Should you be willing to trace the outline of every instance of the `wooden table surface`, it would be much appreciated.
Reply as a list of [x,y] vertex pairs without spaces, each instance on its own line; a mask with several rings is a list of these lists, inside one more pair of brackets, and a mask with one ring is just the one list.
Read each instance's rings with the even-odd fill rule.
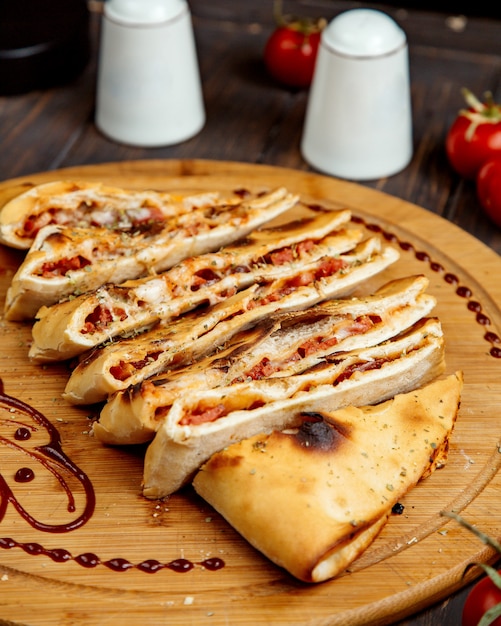
[[[63,167],[138,159],[208,159],[268,164],[308,171],[309,167],[302,158],[299,147],[308,92],[283,88],[267,76],[262,61],[263,44],[273,27],[272,0],[211,0],[190,0],[202,78],[207,120],[203,130],[191,140],[175,146],[151,149],[135,148],[117,144],[103,137],[94,125],[95,82],[101,13],[99,1],[91,3],[91,58],[83,73],[72,83],[47,90],[0,98],[0,180]],[[466,86],[479,96],[488,90],[501,102],[501,20],[481,15],[468,17],[381,4],[363,3],[365,7],[379,8],[391,15],[406,31],[409,43],[413,114],[414,155],[409,167],[393,177],[360,183],[414,203],[449,220],[501,253],[501,232],[483,215],[477,200],[473,183],[462,180],[449,167],[444,150],[445,135],[457,112],[463,105],[461,87]],[[401,623],[406,626],[457,625],[468,587],[451,598]],[[343,10],[360,6],[356,1],[292,0],[284,4],[288,12],[332,18]]]

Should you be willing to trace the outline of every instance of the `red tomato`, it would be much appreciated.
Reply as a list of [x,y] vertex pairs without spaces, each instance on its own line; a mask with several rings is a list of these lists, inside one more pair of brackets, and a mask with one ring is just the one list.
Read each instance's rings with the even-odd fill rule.
[[321,27],[311,25],[303,27],[300,22],[293,23],[278,27],[271,35],[267,42],[264,52],[264,62],[270,74],[280,82],[291,87],[306,88],[311,84],[321,35]]
[[464,90],[465,98],[470,108],[461,111],[449,129],[446,139],[446,152],[450,163],[455,170],[462,176],[469,179],[474,179],[482,165],[488,160],[496,156],[501,156],[501,106],[492,101],[492,97],[488,94],[485,103],[481,103],[470,91]]
[[[489,577],[485,577],[474,586],[468,595],[463,608],[462,617],[462,626],[478,626],[479,621],[486,611],[501,602],[501,589],[498,588]],[[491,626],[501,626],[501,617],[497,617],[491,624]]]
[[501,227],[501,155],[497,158],[486,162],[481,168],[477,176],[477,195],[482,206],[486,213],[497,226]]

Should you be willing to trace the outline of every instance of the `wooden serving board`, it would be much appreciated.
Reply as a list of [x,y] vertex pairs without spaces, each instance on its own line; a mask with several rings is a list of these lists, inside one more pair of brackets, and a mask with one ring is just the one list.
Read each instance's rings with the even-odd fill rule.
[[[453,225],[409,203],[357,185],[309,173],[265,166],[207,161],[144,161],[71,168],[4,182],[0,186],[4,198],[18,192],[26,184],[62,179],[96,180],[125,187],[164,190],[261,189],[284,185],[312,203],[350,208],[370,234],[377,232],[400,251],[400,260],[379,278],[380,282],[420,272],[430,277],[430,291],[439,299],[435,312],[442,322],[447,342],[447,371],[464,370],[465,384],[459,418],[450,443],[449,463],[405,496],[403,515],[394,515],[375,542],[344,576],[322,584],[309,585],[298,582],[250,547],[226,522],[188,488],[159,503],[141,497],[143,448],[105,448],[88,435],[93,408],[71,407],[60,397],[68,376],[67,364],[43,366],[30,363],[27,356],[32,326],[0,320],[0,372],[5,394],[18,402],[1,401],[0,514],[0,619],[36,626],[62,624],[247,624],[374,625],[394,622],[450,594],[480,572],[475,567],[462,579],[464,569],[469,562],[492,560],[494,554],[467,531],[441,516],[440,511],[453,508],[492,536],[499,536],[501,479],[497,471],[500,465],[501,347],[501,260],[495,253]],[[61,439],[59,466],[72,462],[82,471],[65,487],[43,462],[34,465],[30,453],[35,445],[57,448],[57,435]],[[0,298],[3,303],[7,288],[23,254],[0,247]],[[15,439],[16,420],[38,420],[38,429],[29,440]],[[13,480],[17,469],[33,468],[35,479],[24,483]],[[68,493],[75,496],[75,512],[68,511]],[[53,532],[58,524],[67,532]]]

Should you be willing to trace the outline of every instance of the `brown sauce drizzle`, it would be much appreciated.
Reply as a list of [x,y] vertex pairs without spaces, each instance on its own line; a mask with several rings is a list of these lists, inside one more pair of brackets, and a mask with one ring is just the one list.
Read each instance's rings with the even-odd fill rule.
[[35,477],[35,473],[31,468],[27,468],[23,467],[23,468],[18,469],[14,477],[14,480],[19,483],[24,483],[31,482]]
[[[45,532],[60,533],[69,532],[84,525],[92,516],[95,506],[95,496],[92,484],[84,472],[69,459],[62,450],[60,435],[58,431],[45,416],[32,407],[19,400],[4,393],[3,383],[0,379],[0,405],[4,405],[8,410],[20,413],[28,422],[1,419],[1,425],[16,428],[11,439],[0,434],[0,444],[15,450],[24,455],[33,463],[38,462],[42,468],[50,473],[56,478],[67,497],[67,512],[72,513],[76,512],[75,497],[65,477],[69,475],[77,479],[85,493],[85,504],[83,512],[68,523],[60,524],[47,524],[36,519],[25,509],[17,499],[4,477],[0,473],[0,523],[3,518],[10,502],[24,520],[28,522],[33,528]],[[29,449],[23,447],[23,443],[30,440],[33,433],[43,429],[48,433],[49,443]],[[28,467],[20,467],[14,475],[14,481],[18,483],[31,482],[35,477],[35,471]]]
[[[93,486],[86,474],[71,461],[63,452],[59,433],[47,418],[34,408],[15,398],[5,394],[2,380],[0,378],[0,402],[9,412],[16,411],[27,417],[27,423],[19,419],[0,419],[0,425],[14,429],[12,440],[0,434],[0,443],[28,456],[31,462],[36,461],[55,476],[66,494],[68,501],[67,510],[71,513],[76,511],[74,495],[63,475],[69,473],[78,480],[84,490],[86,498],[84,510],[77,518],[66,524],[50,525],[37,520],[27,512],[17,499],[4,477],[0,473],[0,523],[4,517],[9,503],[14,507],[24,520],[37,530],[52,533],[66,533],[84,525],[94,513],[96,501]],[[168,570],[178,573],[188,572],[198,565],[209,571],[216,571],[225,567],[225,563],[220,557],[211,557],[196,563],[183,558],[175,559],[166,564],[151,558],[135,564],[123,558],[115,558],[105,561],[91,551],[74,556],[68,550],[61,548],[48,549],[35,542],[20,542],[8,537],[0,538],[0,549],[22,549],[26,554],[34,556],[45,556],[58,563],[72,561],[85,568],[89,569],[102,565],[116,572],[123,572],[133,568],[145,573],[155,573],[162,570]],[[39,429],[45,429],[49,436],[49,443],[29,450],[22,447],[22,442],[28,442]],[[23,466],[16,471],[13,478],[16,483],[28,483],[35,479],[36,473],[32,468]]]
[[0,538],[0,549],[9,549],[20,548],[27,554],[34,556],[45,556],[58,563],[73,561],[82,567],[89,569],[102,565],[116,572],[124,572],[131,569],[135,569],[145,573],[154,573],[166,569],[178,573],[185,573],[190,571],[198,565],[210,571],[217,571],[226,565],[220,557],[211,557],[196,563],[183,558],[176,559],[166,563],[153,559],[149,559],[137,564],[132,563],[125,558],[114,558],[103,562],[97,555],[91,552],[84,553],[74,556],[67,550],[62,548],[48,549],[35,542],[19,542],[9,538]]
[[[399,246],[401,250],[408,252],[413,252],[416,259],[423,262],[427,263],[432,271],[436,273],[443,274],[444,281],[450,285],[456,287],[455,292],[459,297],[467,300],[467,309],[475,314],[475,319],[478,324],[485,327],[491,326],[491,320],[483,311],[480,303],[473,299],[473,292],[467,285],[461,285],[458,277],[452,273],[446,272],[444,267],[439,263],[432,260],[427,252],[417,250],[412,243],[400,240],[395,234],[385,230],[379,225],[367,222],[362,218],[358,216],[352,216],[351,222],[362,225],[369,231],[380,234],[384,239]],[[484,340],[491,345],[489,353],[492,357],[501,359],[501,339],[496,333],[489,331],[484,334]]]

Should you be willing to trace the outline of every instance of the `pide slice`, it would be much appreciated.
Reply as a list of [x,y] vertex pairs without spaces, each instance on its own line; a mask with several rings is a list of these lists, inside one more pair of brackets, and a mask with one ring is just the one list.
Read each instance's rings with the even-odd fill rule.
[[160,222],[148,222],[133,230],[114,230],[104,227],[68,227],[57,225],[44,226],[38,233],[25,259],[14,276],[6,296],[5,315],[8,320],[32,319],[42,306],[49,306],[73,295],[93,290],[108,282],[119,283],[148,274],[166,270],[185,258],[216,250],[246,235],[256,228],[296,205],[298,197],[281,188],[265,195],[243,200],[236,204],[217,204],[170,217]]
[[458,372],[410,393],[400,394],[382,404],[329,410],[327,402],[322,412],[295,414],[299,423],[294,430],[258,434],[229,446],[213,455],[195,476],[193,483],[196,491],[210,504],[252,545],[272,561],[302,581],[318,583],[338,575],[370,545],[386,522],[393,505],[421,480],[446,462],[449,439],[458,413],[462,388],[462,373]]
[[292,426],[291,419],[297,412],[331,410],[350,405],[358,406],[380,402],[428,383],[445,370],[443,333],[438,320],[432,318],[421,321],[406,334],[374,347],[334,356],[333,360],[326,358],[314,366],[296,375],[258,380],[187,394],[176,399],[146,452],[142,493],[149,498],[161,498],[175,491],[191,479],[195,471],[216,452],[236,441],[261,433]]
[[[132,190],[106,185],[101,182],[62,180],[35,185],[16,187],[11,196],[9,187],[2,195],[7,194],[7,199],[0,210],[0,242],[11,247],[28,250],[42,227],[49,225],[57,225],[71,227],[83,227],[102,226],[115,230],[128,230],[138,228],[148,222],[156,222],[222,201],[223,199],[218,192],[205,192],[189,194],[158,192],[151,190]],[[231,195],[223,200],[229,203],[239,202],[242,198]]]
[[161,425],[176,398],[192,392],[257,379],[288,376],[313,366],[323,357],[378,344],[403,332],[431,312],[435,305],[435,298],[425,293],[429,280],[420,275],[392,281],[379,289],[375,294],[366,297],[327,301],[304,311],[273,315],[257,327],[239,332],[220,350],[187,366],[174,369],[114,394],[109,398],[93,428],[95,436],[104,443],[117,444],[141,443],[150,440]]

